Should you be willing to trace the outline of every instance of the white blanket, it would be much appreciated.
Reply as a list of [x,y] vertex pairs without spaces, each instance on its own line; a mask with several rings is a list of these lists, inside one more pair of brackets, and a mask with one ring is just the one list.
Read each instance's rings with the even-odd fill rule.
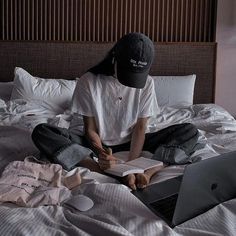
[[0,234],[3,235],[59,235],[125,235],[130,236],[143,235],[154,236],[158,235],[162,236],[183,235],[197,235],[195,236],[204,235],[230,235],[234,236],[236,231],[235,225],[236,217],[236,199],[232,200],[219,205],[203,214],[180,225],[172,229],[166,225],[163,221],[151,212],[132,195],[126,186],[109,183],[105,183],[94,181],[94,173],[84,173],[84,184],[80,187],[74,190],[74,194],[82,193],[88,196],[93,200],[95,204],[93,208],[86,212],[81,212],[64,207],[57,207],[47,206],[35,208],[17,208],[11,205],[0,207]]
[[[90,197],[94,202],[94,207],[90,210],[86,212],[81,212],[67,208],[66,206],[46,206],[35,208],[22,208],[9,204],[5,204],[0,207],[0,235],[121,235],[192,235],[236,235],[236,200],[234,199],[217,206],[203,214],[196,217],[172,229],[162,220],[156,216],[131,194],[130,189],[118,183],[115,179],[97,173],[91,172],[84,168],[79,168],[83,178],[82,185],[74,190],[73,195],[83,193]],[[0,103],[0,144],[0,171],[10,162],[14,160],[23,160],[25,156],[37,154],[37,150],[31,140],[31,130],[38,124],[42,122],[46,122],[65,127],[69,127],[70,116],[67,112],[59,114],[45,104],[39,104],[34,102],[18,101],[12,101],[7,103],[3,102]],[[155,125],[160,129],[172,124],[186,122],[193,122],[201,132],[200,143],[206,144],[203,148],[192,154],[203,159],[210,158],[219,154],[231,151],[236,149],[236,122],[232,116],[222,108],[213,104],[201,104],[182,109],[166,108],[162,108],[162,113],[153,120],[154,124],[148,128],[153,129]],[[171,178],[183,173],[184,166],[171,166],[157,173],[152,180],[152,183],[162,181],[166,179]]]

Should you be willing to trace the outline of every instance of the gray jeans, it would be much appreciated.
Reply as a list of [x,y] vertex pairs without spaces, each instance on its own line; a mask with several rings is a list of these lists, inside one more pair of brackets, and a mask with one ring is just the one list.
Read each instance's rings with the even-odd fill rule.
[[[73,134],[68,129],[56,127],[48,124],[40,124],[35,127],[32,133],[32,139],[39,151],[51,161],[61,164],[67,170],[71,168],[82,160],[90,155],[97,155],[96,151],[85,137]],[[148,151],[152,153],[158,153],[159,160],[162,160],[159,154],[161,149],[163,153],[163,146],[168,147],[168,151],[170,151],[170,146],[172,149],[181,148],[186,154],[186,159],[194,149],[199,135],[196,127],[189,123],[184,123],[180,124],[173,125],[154,133],[147,133],[145,136],[145,141],[143,146],[143,150]],[[130,142],[122,144],[108,147],[112,148],[113,153],[121,151],[126,151],[130,150]],[[175,162],[172,160],[173,164]]]
[[68,129],[57,127],[44,123],[36,126],[32,133],[32,139],[34,143],[39,150],[41,155],[53,162],[61,164],[67,171],[71,169],[82,160],[84,159],[93,153],[88,144],[83,136],[73,135]]

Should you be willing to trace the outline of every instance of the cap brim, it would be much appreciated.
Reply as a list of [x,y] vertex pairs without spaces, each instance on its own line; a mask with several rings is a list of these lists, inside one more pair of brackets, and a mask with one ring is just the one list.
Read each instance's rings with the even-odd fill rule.
[[137,72],[127,71],[127,69],[121,68],[120,69],[117,65],[117,78],[120,83],[126,86],[140,89],[144,88],[144,87],[146,83],[147,77],[149,73],[149,70],[147,70],[143,72]]

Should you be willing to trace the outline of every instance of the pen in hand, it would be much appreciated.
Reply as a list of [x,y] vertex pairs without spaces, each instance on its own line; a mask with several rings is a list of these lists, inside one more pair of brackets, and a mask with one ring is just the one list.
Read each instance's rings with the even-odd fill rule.
[[[105,149],[104,147],[105,152],[109,155],[113,155],[112,149],[110,147],[106,147]],[[116,164],[120,164],[124,163],[124,161],[118,158],[116,158]]]
[[112,149],[109,147],[105,149],[105,150],[108,155],[112,155]]

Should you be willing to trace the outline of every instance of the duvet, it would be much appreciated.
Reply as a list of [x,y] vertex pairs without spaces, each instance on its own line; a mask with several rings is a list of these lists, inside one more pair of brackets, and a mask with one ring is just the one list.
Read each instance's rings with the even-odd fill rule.
[[[0,203],[0,235],[124,235],[161,235],[165,236],[172,235],[236,235],[236,199],[225,202],[198,216],[172,229],[162,220],[155,215],[136,198],[132,194],[129,188],[119,183],[114,179],[105,175],[92,172],[85,168],[77,168],[82,177],[82,183],[71,191],[72,195],[84,194],[90,197],[94,202],[94,207],[88,211],[80,212],[67,206],[62,202],[57,206],[53,205],[34,207],[20,207],[11,203]],[[0,100],[0,172],[12,161],[21,160],[30,155],[37,155],[38,151],[31,141],[31,131],[37,124],[45,122],[68,128],[71,121],[70,111],[55,111],[51,105],[37,101],[27,101],[18,99],[7,102]],[[149,126],[150,131],[163,128],[173,124],[188,122],[194,123],[201,133],[198,142],[203,146],[192,155],[202,160],[231,151],[236,150],[236,121],[228,112],[221,107],[214,104],[198,104],[183,108],[161,107],[161,114],[151,120]],[[163,169],[152,178],[151,184],[174,177],[183,173],[185,165],[174,165]]]

